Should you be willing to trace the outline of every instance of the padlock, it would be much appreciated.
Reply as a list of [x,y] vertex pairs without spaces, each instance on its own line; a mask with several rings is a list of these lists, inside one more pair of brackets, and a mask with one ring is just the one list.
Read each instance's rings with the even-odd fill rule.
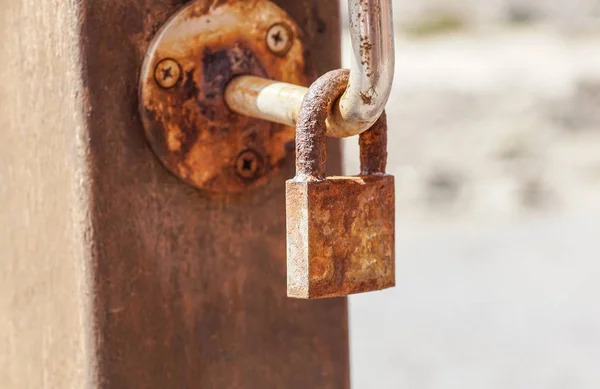
[[359,136],[361,167],[361,175],[349,177],[325,177],[326,149],[326,121],[336,100],[341,96],[348,83],[348,71],[338,70],[329,73],[320,78],[311,86],[299,112],[296,136],[296,176],[286,182],[287,250],[287,292],[289,297],[311,299],[342,296],[388,288],[395,285],[395,250],[394,246],[395,226],[394,177],[385,173],[387,158],[387,127],[385,114],[367,131]]

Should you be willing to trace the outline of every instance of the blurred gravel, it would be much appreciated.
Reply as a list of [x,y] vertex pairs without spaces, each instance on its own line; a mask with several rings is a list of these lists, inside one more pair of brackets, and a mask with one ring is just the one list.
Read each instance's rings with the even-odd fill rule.
[[[494,24],[502,24],[519,25],[535,23],[542,23],[550,25],[563,33],[576,34],[600,30],[600,3],[596,0],[485,0],[471,1],[449,0],[425,0],[417,1],[393,0],[395,20],[399,29],[408,30],[414,30],[427,25],[444,25],[439,21],[452,21],[451,25],[469,28],[479,28]],[[343,16],[347,22],[346,0],[342,0]]]
[[[595,301],[600,294],[600,124],[600,34],[571,35],[542,23],[516,28],[498,25],[472,31],[468,29],[423,37],[398,33],[396,81],[388,109],[390,127],[389,170],[397,179],[397,287],[389,291],[350,297],[353,389],[483,389],[527,388],[571,389],[600,387],[600,305]],[[346,172],[358,172],[357,139],[344,140]]]

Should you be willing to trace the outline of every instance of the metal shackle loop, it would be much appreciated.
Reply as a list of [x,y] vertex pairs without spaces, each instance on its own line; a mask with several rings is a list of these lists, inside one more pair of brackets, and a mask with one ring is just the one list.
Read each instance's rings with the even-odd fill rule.
[[330,114],[334,104],[346,89],[349,77],[349,71],[344,69],[327,72],[312,84],[303,100],[298,117],[296,128],[296,179],[311,181],[323,180],[325,176],[326,156],[326,121]]
[[362,175],[385,174],[387,162],[387,118],[385,110],[376,122],[366,131],[359,135],[360,157],[360,167]]
[[[311,85],[302,103],[298,118],[296,130],[296,180],[303,181],[315,181],[324,180],[326,176],[326,141],[327,121],[331,114],[334,106],[346,89],[349,77],[349,70],[340,69],[329,72],[322,76]],[[367,131],[361,134],[359,140],[361,151],[361,174],[384,174],[387,161],[387,120],[384,112],[374,125]]]
[[[350,13],[350,34],[352,45],[351,69],[348,84],[333,106],[327,122],[327,136],[341,138],[360,134],[372,126],[384,110],[392,89],[395,67],[395,58],[392,4],[392,0],[347,0]],[[228,85],[225,92],[225,99],[230,109],[236,113],[291,126],[297,125],[302,99],[306,96],[307,87],[277,81],[264,79],[259,77],[244,75],[233,79]]]

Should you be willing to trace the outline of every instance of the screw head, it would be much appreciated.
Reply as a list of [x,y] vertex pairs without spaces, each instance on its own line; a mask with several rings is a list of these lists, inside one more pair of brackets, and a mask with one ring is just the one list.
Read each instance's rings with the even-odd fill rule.
[[262,168],[262,159],[258,153],[253,150],[245,150],[238,155],[235,162],[235,168],[236,174],[240,177],[244,179],[253,179],[257,178],[261,174]]
[[171,59],[163,59],[156,65],[154,73],[154,77],[158,85],[164,89],[168,89],[173,87],[177,84],[181,77],[181,67],[175,60]]
[[273,53],[277,55],[282,56],[288,53],[291,48],[293,44],[293,33],[290,27],[283,23],[277,23],[270,27],[267,33],[266,40],[267,46],[269,50]]

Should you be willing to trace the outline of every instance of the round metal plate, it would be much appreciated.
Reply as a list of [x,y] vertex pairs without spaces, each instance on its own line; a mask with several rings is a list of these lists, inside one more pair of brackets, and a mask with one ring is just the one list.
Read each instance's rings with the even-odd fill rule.
[[227,83],[235,76],[248,74],[305,86],[309,80],[304,59],[300,30],[286,13],[268,0],[231,0],[227,1],[199,0],[191,3],[178,11],[163,27],[152,42],[143,66],[140,83],[140,110],[147,138],[153,150],[165,166],[177,176],[196,187],[214,192],[240,192],[264,183],[283,163],[287,155],[293,151],[294,129],[289,127],[235,114],[226,106],[223,95]]

